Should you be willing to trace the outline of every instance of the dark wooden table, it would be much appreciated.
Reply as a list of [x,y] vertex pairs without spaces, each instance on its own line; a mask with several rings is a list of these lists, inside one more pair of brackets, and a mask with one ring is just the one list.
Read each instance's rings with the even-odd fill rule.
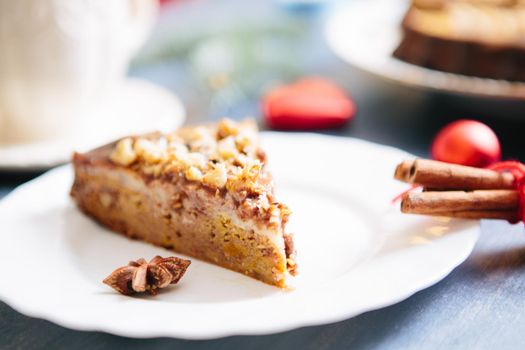
[[[190,341],[164,338],[143,340],[131,339],[98,332],[83,332],[66,329],[46,321],[27,317],[0,302],[0,348],[39,349],[108,349],[112,348],[183,349],[337,349],[341,348],[430,349],[525,349],[525,233],[522,224],[512,226],[504,222],[482,222],[481,237],[470,257],[441,282],[395,305],[367,313],[339,323],[315,327],[310,327],[268,336],[239,336],[207,341]],[[502,103],[486,107],[484,102],[422,92],[398,86],[350,68],[328,53],[322,42],[317,42],[317,47],[323,63],[312,67],[311,72],[332,77],[350,91],[358,105],[359,111],[355,120],[345,129],[326,132],[344,137],[355,137],[401,148],[421,156],[427,156],[431,138],[441,126],[457,118],[476,118],[492,126],[501,138],[505,157],[525,159],[525,106]],[[169,77],[177,68],[168,62],[159,65],[135,69],[132,74],[150,79],[166,86],[186,98],[189,93],[182,84],[178,84],[176,75]],[[0,173],[0,196],[4,196],[16,186],[38,174]],[[220,116],[220,111],[211,111],[202,106],[190,105],[191,120],[213,119]],[[249,103],[232,114],[237,119],[248,113],[257,115],[257,104]],[[522,120],[506,118],[507,107],[524,111]]]

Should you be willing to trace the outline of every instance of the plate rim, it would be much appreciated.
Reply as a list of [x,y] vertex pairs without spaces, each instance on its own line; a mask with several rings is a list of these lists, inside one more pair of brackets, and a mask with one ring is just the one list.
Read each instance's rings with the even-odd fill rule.
[[[411,283],[409,287],[393,296],[385,296],[382,300],[369,302],[369,303],[349,312],[341,312],[336,315],[325,315],[314,320],[310,319],[299,321],[295,319],[287,325],[277,322],[272,325],[265,324],[263,329],[252,328],[223,330],[216,331],[208,329],[204,335],[196,333],[189,334],[184,331],[179,331],[172,329],[168,331],[156,331],[149,329],[140,334],[133,330],[129,331],[115,326],[115,323],[106,323],[102,326],[93,325],[93,319],[88,322],[84,320],[65,317],[63,313],[56,313],[48,311],[36,310],[24,304],[23,300],[16,300],[17,296],[7,295],[0,287],[0,299],[22,314],[48,320],[64,327],[85,331],[100,331],[135,338],[172,337],[184,339],[203,340],[238,335],[258,335],[271,334],[309,326],[314,326],[335,323],[358,315],[364,312],[379,309],[399,302],[409,297],[415,293],[436,283],[444,278],[470,255],[479,235],[479,224],[472,224],[468,229],[470,238],[460,254],[439,269],[439,271],[435,271],[426,278]],[[391,152],[410,156],[405,152],[390,146],[386,146],[358,139],[306,133],[293,134],[294,137],[338,140],[336,142],[350,142],[356,145],[367,145]],[[18,192],[45,177],[50,177],[70,169],[70,165],[64,165],[48,172],[18,187],[0,201],[0,210],[4,210],[5,200]],[[274,132],[263,132],[262,135],[279,135],[288,138],[293,135],[288,133]],[[249,303],[252,301],[240,301]]]

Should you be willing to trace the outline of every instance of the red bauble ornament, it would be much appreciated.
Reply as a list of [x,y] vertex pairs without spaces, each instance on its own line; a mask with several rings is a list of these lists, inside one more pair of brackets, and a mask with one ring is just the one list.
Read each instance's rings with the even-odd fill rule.
[[288,130],[305,130],[312,129],[331,128],[341,126],[350,120],[355,115],[355,105],[351,99],[345,94],[343,90],[333,83],[325,79],[312,77],[302,79],[294,83],[274,88],[265,95],[262,103],[263,111],[267,124],[272,128]]
[[501,159],[501,149],[499,141],[493,130],[483,123],[473,120],[459,120],[445,126],[436,136],[432,145],[432,157],[436,160],[470,166],[481,167],[485,167]]

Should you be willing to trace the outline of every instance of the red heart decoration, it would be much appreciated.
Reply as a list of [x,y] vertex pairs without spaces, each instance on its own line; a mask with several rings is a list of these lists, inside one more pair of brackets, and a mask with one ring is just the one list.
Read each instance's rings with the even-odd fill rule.
[[354,116],[356,108],[352,100],[345,94],[343,90],[333,83],[324,78],[305,78],[289,85],[280,86],[269,91],[263,98],[263,111],[267,123],[271,128],[287,130],[305,130],[312,129],[331,128],[341,126],[350,120]]

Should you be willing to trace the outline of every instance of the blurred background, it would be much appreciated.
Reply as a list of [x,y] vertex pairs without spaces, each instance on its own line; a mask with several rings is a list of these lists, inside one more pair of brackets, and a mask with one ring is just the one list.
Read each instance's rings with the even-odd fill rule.
[[[0,167],[10,173],[31,170],[43,170],[66,160],[72,149],[85,149],[125,133],[145,131],[149,128],[172,129],[182,122],[191,123],[216,120],[226,116],[236,119],[255,117],[263,130],[272,128],[263,109],[264,97],[277,87],[310,77],[321,77],[341,88],[356,108],[345,124],[310,130],[329,134],[355,137],[400,148],[420,156],[428,156],[433,138],[444,125],[459,119],[479,120],[491,127],[499,137],[505,158],[524,158],[523,136],[524,84],[504,82],[440,73],[398,61],[390,55],[401,39],[401,20],[411,2],[402,0],[391,1],[265,0],[240,1],[236,0],[167,0],[151,2],[153,9],[143,5],[148,2],[130,1],[132,13],[150,13],[140,20],[145,30],[133,32],[139,39],[131,53],[123,59],[122,70],[129,66],[128,76],[149,86],[119,87],[112,89],[128,91],[118,96],[108,93],[108,100],[119,100],[119,106],[104,107],[79,118],[90,123],[77,122],[82,132],[69,143],[55,144],[48,139],[37,143],[32,141],[0,143]],[[88,8],[68,6],[68,16],[75,11],[76,21],[69,19],[68,30],[80,38],[81,34],[106,36],[107,40],[102,49],[82,52],[65,61],[79,71],[90,56],[106,57],[106,66],[118,64],[109,59],[114,53],[107,48],[118,47],[126,39],[118,35],[123,29],[115,25],[109,26],[96,35],[91,27],[82,31],[75,28],[86,21],[83,14],[104,5],[92,5]],[[114,23],[117,16],[105,11],[94,11],[99,26]],[[4,22],[23,10],[4,0]],[[31,45],[21,40],[22,34],[29,35],[37,29],[29,27],[14,36],[8,44]],[[43,6],[33,18],[44,18],[47,9]],[[73,87],[86,86],[89,79],[84,77]],[[4,133],[13,134],[8,124],[0,124]],[[21,89],[17,101],[24,100],[27,89]],[[55,129],[67,130],[62,118]],[[50,55],[55,60],[62,54],[58,51]],[[53,91],[52,84],[46,84],[45,89]],[[8,78],[19,81],[20,74]],[[107,86],[97,81],[94,87]],[[107,16],[105,22],[100,22],[101,15]],[[68,98],[54,98],[64,103]],[[79,143],[86,136],[90,142]],[[0,65],[9,66],[6,58]],[[94,70],[83,75],[96,75]],[[64,23],[59,23],[61,31],[65,28]],[[9,80],[3,79],[4,88]],[[33,129],[43,129],[36,124]],[[25,6],[33,6],[29,0]]]
[[[159,19],[151,37],[131,65],[130,75],[151,80],[173,91],[183,99],[187,111],[188,121],[214,120],[224,116],[235,118],[254,116],[264,125],[261,107],[261,96],[276,85],[290,82],[305,76],[323,76],[341,86],[355,102],[358,112],[351,122],[340,128],[316,131],[330,134],[354,136],[375,142],[392,145],[422,156],[428,156],[432,139],[441,127],[454,120],[466,118],[480,120],[492,127],[499,136],[505,157],[523,158],[523,115],[525,104],[521,98],[490,97],[447,91],[401,83],[361,69],[336,53],[329,45],[326,28],[335,17],[349,8],[354,12],[354,3],[365,2],[357,0],[343,1],[254,1],[247,2],[231,0],[212,1],[198,0],[166,0],[161,3]],[[409,1],[396,1],[398,8],[394,31],[397,31]],[[363,30],[360,36],[370,36],[370,46],[375,45],[373,35]],[[368,12],[364,12],[361,16],[375,20]],[[371,5],[371,9],[380,11],[377,5]],[[360,42],[353,50],[361,50]],[[356,11],[371,11],[356,7]],[[360,13],[353,13],[353,17],[359,17]]]

